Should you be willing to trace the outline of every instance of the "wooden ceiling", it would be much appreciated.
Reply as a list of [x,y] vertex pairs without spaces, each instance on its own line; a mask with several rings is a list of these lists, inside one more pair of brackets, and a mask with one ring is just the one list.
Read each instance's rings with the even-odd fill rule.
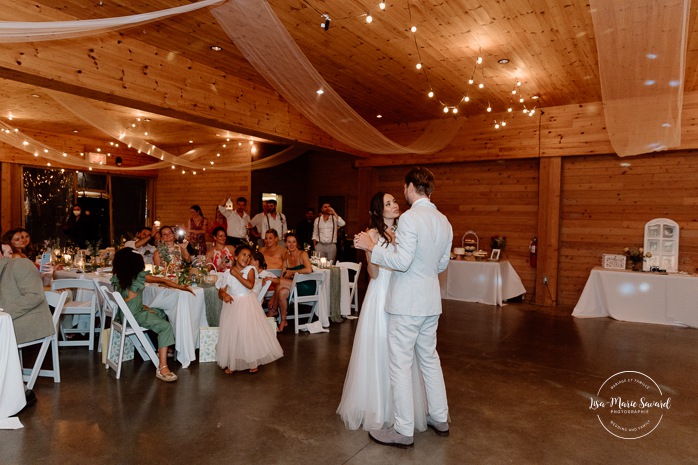
[[[343,1],[305,0],[269,0],[275,12],[311,62],[334,89],[362,116],[374,124],[401,124],[443,117],[442,105],[456,105],[467,93],[472,101],[459,105],[460,116],[483,115],[490,104],[495,113],[507,110],[516,80],[521,81],[520,93],[529,107],[549,107],[601,101],[594,34],[587,0],[388,0],[385,11],[378,10],[378,0]],[[119,32],[123,36],[143,45],[242,79],[260,88],[269,88],[221,29],[208,8]],[[82,135],[108,139],[49,99],[30,76],[7,71],[0,65],[0,117],[5,121],[11,111],[16,126],[29,131],[37,130],[66,134],[77,130]],[[0,19],[8,21],[42,21],[107,18],[155,11],[191,3],[183,0],[0,0]],[[190,139],[212,141],[225,137],[246,138],[245,132],[261,137],[258,127],[240,128],[240,134],[232,133],[226,124],[204,126],[109,103],[100,103],[106,112],[130,119],[142,114],[152,120],[152,143],[174,147],[187,145]],[[685,92],[698,90],[696,76],[698,37],[695,33],[695,4],[691,16]],[[479,55],[485,59],[475,74],[475,85],[467,86]],[[322,12],[331,18],[329,31],[320,27]],[[0,55],[11,53],[18,44],[0,47]],[[99,43],[99,37],[68,40]],[[375,20],[367,25],[365,15],[369,10]],[[424,71],[415,69],[420,56]],[[223,48],[218,53],[210,49],[214,44]],[[417,26],[416,34],[409,31],[411,25]],[[540,97],[537,101],[529,100],[534,94]],[[433,89],[435,98],[426,96]],[[519,109],[518,96],[513,105]],[[481,81],[485,89],[476,88]]]

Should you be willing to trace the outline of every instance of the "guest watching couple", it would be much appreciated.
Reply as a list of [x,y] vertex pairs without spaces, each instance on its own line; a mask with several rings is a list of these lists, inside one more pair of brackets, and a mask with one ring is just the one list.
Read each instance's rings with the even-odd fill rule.
[[204,217],[201,209],[199,205],[192,205],[190,208],[189,231],[189,243],[196,253],[196,255],[205,255],[207,251],[206,238],[206,231],[208,227],[208,220]]
[[157,353],[159,362],[156,372],[156,377],[161,380],[167,382],[177,381],[178,377],[169,368],[167,364],[167,357],[168,347],[175,344],[173,329],[162,309],[150,308],[143,304],[143,292],[146,283],[153,283],[176,289],[188,291],[194,294],[190,287],[180,285],[165,278],[152,276],[146,271],[143,256],[130,247],[125,247],[116,252],[113,263],[113,276],[111,280],[114,290],[120,293],[138,324],[157,333],[158,345]]
[[416,360],[422,373],[426,387],[428,408],[427,425],[441,436],[447,436],[449,432],[446,391],[439,357],[436,348],[436,334],[441,307],[438,274],[448,267],[453,235],[452,228],[447,219],[430,200],[435,185],[433,173],[429,169],[417,167],[411,170],[405,175],[404,196],[411,208],[401,216],[399,229],[396,234],[396,248],[385,248],[377,245],[368,233],[359,233],[354,240],[355,247],[372,253],[371,263],[395,270],[388,289],[386,311],[389,315],[388,338],[389,369],[395,416],[394,426],[387,429],[378,429],[369,431],[369,437],[380,444],[409,449],[413,447],[413,437],[416,421],[414,408],[415,394],[413,387],[413,366]]
[[[160,230],[162,242],[170,256],[170,263],[175,264],[181,264],[182,261],[189,262],[191,261],[191,256],[187,248],[187,242],[186,240],[181,243],[177,242],[173,228],[169,226],[163,226]],[[161,256],[160,251],[156,249],[153,259],[153,264],[159,266],[164,266],[166,262],[165,258]]]
[[[289,232],[286,236],[286,249],[283,255],[282,269],[281,278],[274,294],[274,296],[269,303],[270,316],[272,316],[278,311],[281,320],[277,331],[282,332],[288,324],[287,320],[288,302],[291,287],[293,279],[296,274],[308,274],[312,273],[312,266],[307,252],[299,249],[296,235]],[[297,291],[299,296],[313,294],[315,291],[315,282],[304,282],[297,285]]]
[[[389,286],[393,270],[371,263],[371,251],[366,252],[370,279],[361,309],[359,320],[355,333],[352,352],[346,376],[340,404],[337,410],[347,429],[355,430],[361,427],[367,431],[392,427],[395,420],[390,382],[388,352],[388,332],[389,316],[385,309]],[[399,214],[399,205],[392,195],[378,191],[373,197],[370,204],[370,228],[368,233],[377,246],[388,249],[395,249],[395,231]],[[412,380],[414,403],[415,429],[424,432],[427,428],[426,417],[427,413],[426,398],[418,365],[413,363]]]
[[206,263],[213,267],[218,272],[222,272],[231,266],[234,257],[235,247],[226,244],[227,239],[226,230],[221,227],[217,227],[213,232],[214,243],[212,248],[206,253]]
[[282,269],[283,255],[285,248],[278,244],[279,239],[278,232],[274,229],[270,229],[265,233],[264,242],[265,246],[258,250],[264,255],[268,269]]
[[30,238],[28,232],[21,228],[16,228],[8,231],[2,235],[2,240],[11,244],[16,250],[15,254],[22,258],[28,258],[32,261],[35,259],[36,255],[33,251],[30,245]]
[[143,256],[146,264],[153,264],[153,259],[156,249],[154,240],[152,234],[152,228],[148,227],[144,227],[137,235],[135,239],[125,243],[125,247],[131,247]]
[[246,211],[247,201],[246,197],[238,197],[236,200],[236,210],[227,210],[225,206],[226,200],[223,204],[218,206],[217,211],[225,218],[227,226],[227,244],[235,246],[243,244],[247,242],[247,230],[251,228],[249,215]]
[[329,203],[322,204],[321,213],[314,221],[314,225],[312,239],[315,250],[330,261],[334,261],[337,254],[337,245],[338,229],[345,226],[345,222],[334,210]]
[[5,241],[2,245],[0,256],[0,307],[11,316],[13,323],[17,343],[19,344],[52,335],[55,331],[50,310],[45,297],[42,279],[36,266],[28,259],[20,257],[13,258],[14,254],[7,255],[7,250],[12,251],[13,246]]

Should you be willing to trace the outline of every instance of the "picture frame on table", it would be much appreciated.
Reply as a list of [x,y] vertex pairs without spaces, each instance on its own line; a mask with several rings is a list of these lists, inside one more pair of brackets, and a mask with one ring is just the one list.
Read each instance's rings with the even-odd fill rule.
[[610,254],[603,254],[603,258],[602,265],[604,269],[618,269],[622,270],[626,268],[626,255]]
[[498,261],[500,257],[500,254],[501,250],[499,249],[492,249],[491,254],[489,260],[492,261]]

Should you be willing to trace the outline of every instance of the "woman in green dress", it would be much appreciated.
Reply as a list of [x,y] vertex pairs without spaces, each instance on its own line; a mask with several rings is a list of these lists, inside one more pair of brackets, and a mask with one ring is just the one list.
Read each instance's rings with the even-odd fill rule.
[[120,293],[139,325],[158,334],[158,367],[156,371],[156,377],[166,382],[176,381],[178,377],[170,370],[167,364],[167,355],[168,347],[175,344],[173,329],[163,310],[159,309],[152,309],[143,305],[142,296],[146,282],[159,284],[176,289],[193,292],[190,287],[180,285],[164,278],[152,276],[146,271],[143,256],[130,247],[125,247],[116,252],[113,263],[113,276],[111,280],[114,290]]
[[[274,294],[273,302],[269,304],[270,308],[278,309],[281,319],[278,329],[279,333],[288,325],[287,320],[288,300],[289,298],[291,285],[296,274],[308,274],[312,273],[312,266],[307,252],[298,248],[298,241],[297,236],[293,233],[287,233],[285,238],[286,248],[283,254],[283,262],[281,278]],[[309,295],[315,293],[315,282],[304,282],[297,285],[298,295]]]

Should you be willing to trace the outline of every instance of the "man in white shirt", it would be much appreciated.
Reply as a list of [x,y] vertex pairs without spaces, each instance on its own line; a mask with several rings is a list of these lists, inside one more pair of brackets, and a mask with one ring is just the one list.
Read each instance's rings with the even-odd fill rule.
[[336,246],[338,229],[346,224],[344,220],[336,213],[329,203],[324,203],[321,209],[321,215],[316,218],[314,222],[313,233],[312,237],[314,248],[317,252],[326,257],[328,261],[335,261],[337,250]]
[[127,241],[125,244],[126,247],[130,247],[143,256],[145,264],[153,264],[153,258],[156,248],[152,243],[151,239],[152,233],[152,229],[149,227],[144,227],[138,234],[135,240]]
[[240,245],[247,242],[247,229],[251,227],[249,214],[245,211],[247,204],[247,199],[244,197],[238,197],[236,200],[236,210],[227,210],[224,205],[219,205],[218,208],[222,215],[226,218],[227,224],[227,237],[226,244],[236,246]]
[[274,198],[270,200],[266,201],[264,211],[258,214],[251,220],[251,224],[256,230],[263,240],[268,229],[275,229],[282,240],[288,231],[288,224],[284,215],[276,211],[277,202]]

